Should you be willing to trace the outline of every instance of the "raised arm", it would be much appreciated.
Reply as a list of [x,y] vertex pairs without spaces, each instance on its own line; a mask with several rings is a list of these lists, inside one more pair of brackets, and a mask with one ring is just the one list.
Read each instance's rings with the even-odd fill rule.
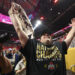
[[12,15],[14,14],[10,15],[12,21],[15,29],[19,38],[19,39],[21,43],[22,47],[24,47],[28,40],[28,36],[26,34],[23,30],[22,28],[17,22],[14,15]]
[[15,3],[12,3],[11,5],[11,9],[9,11],[9,15],[13,24],[15,29],[17,33],[22,46],[23,48],[25,46],[28,40],[28,34],[29,36],[30,32],[33,32],[31,23],[30,22],[25,12],[21,6]]
[[65,40],[64,40],[66,43],[68,48],[71,42],[75,36],[75,18],[74,18],[70,21],[73,23],[70,24],[72,27],[67,36]]

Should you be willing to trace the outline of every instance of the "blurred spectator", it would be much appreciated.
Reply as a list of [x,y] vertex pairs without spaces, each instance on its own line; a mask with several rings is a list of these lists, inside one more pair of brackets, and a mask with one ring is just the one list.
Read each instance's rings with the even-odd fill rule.
[[7,51],[6,57],[9,59],[12,65],[13,66],[14,66],[15,60],[13,57],[13,53],[11,48],[10,47]]
[[14,49],[13,52],[13,57],[15,61],[14,64],[14,68],[16,65],[19,61],[20,55],[19,57],[18,51]]
[[24,55],[23,57],[18,63],[15,68],[16,75],[26,75],[26,61]]

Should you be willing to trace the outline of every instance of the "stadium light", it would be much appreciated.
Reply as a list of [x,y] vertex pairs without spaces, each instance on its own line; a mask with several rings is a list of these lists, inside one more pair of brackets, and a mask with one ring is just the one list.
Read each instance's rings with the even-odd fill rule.
[[37,20],[34,28],[33,27],[34,30],[43,23],[39,20]]

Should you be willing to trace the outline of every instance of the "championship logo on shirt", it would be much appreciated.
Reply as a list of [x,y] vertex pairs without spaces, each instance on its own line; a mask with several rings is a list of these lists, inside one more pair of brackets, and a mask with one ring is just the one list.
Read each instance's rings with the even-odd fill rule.
[[55,63],[52,61],[48,62],[50,63],[45,63],[43,66],[44,68],[52,71],[59,67],[59,64]]
[[55,66],[53,62],[50,62],[48,66],[48,70],[54,70],[55,68]]
[[36,53],[36,57],[37,61],[41,61],[49,59],[53,58],[51,59],[55,60],[57,60],[55,59],[60,60],[61,60],[62,56],[59,50],[56,46],[47,47],[44,45],[39,43],[37,44]]

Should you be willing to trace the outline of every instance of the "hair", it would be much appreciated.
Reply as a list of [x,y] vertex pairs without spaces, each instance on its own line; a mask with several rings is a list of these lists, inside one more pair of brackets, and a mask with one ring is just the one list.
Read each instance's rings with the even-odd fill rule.
[[34,30],[34,34],[33,32],[34,38],[38,39],[39,38],[43,35],[47,33],[48,34],[50,35],[52,33],[50,29],[50,28],[45,25],[40,25],[42,26]]
[[46,28],[48,29],[44,29],[40,34],[40,37],[45,34],[51,35],[51,33],[50,29]]

